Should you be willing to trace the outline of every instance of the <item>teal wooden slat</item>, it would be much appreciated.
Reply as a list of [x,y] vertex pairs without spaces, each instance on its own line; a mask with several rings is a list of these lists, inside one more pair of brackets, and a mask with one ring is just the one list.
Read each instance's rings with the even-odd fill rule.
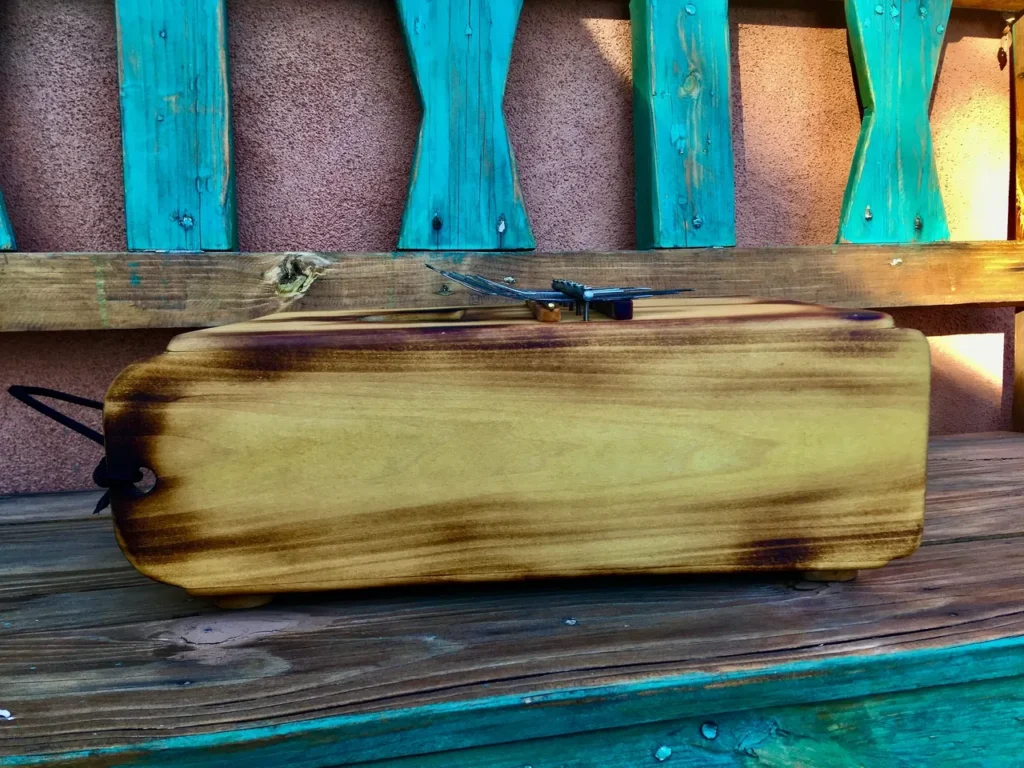
[[631,0],[636,178],[637,242],[640,249],[657,248],[735,246],[735,205],[730,106],[728,0]]
[[129,250],[237,250],[234,171],[233,162],[225,0],[115,0],[119,64],[127,236]]
[[502,109],[506,79],[522,0],[397,0],[399,15],[421,102],[423,114],[398,245],[402,250],[518,250],[535,248]]
[[731,713],[578,734],[364,764],[396,768],[514,768],[570,765],[574,768],[632,768],[665,763],[666,768],[732,768],[808,766],[818,768],[860,768],[864,766],[992,767],[1021,765],[1024,748],[1024,677],[923,689],[889,695]]
[[16,243],[12,226],[9,219],[5,203],[2,194],[0,194],[0,251],[11,251],[16,250]]
[[[753,751],[770,736],[778,738],[765,765],[846,765],[829,761],[827,753],[818,753],[819,760],[786,762],[787,743],[799,742],[802,732],[783,733],[782,721],[817,723],[815,711],[830,713],[815,726],[822,735],[851,727],[897,729],[928,722],[928,700],[905,721],[900,718],[898,704],[890,714],[856,726],[846,723],[862,699],[866,714],[905,693],[942,686],[947,699],[959,696],[959,685],[976,684],[974,697],[984,700],[1018,688],[1024,664],[1024,638],[1015,637],[987,642],[875,655],[824,655],[815,660],[711,673],[696,673],[579,689],[509,695],[366,714],[336,716],[277,725],[159,738],[147,743],[37,756],[0,756],[0,766],[117,765],[139,768],[230,768],[243,764],[288,768],[323,768],[529,740],[586,734],[609,729],[660,724],[657,730],[649,729],[651,752],[643,762],[566,763],[609,766],[659,764],[656,753],[662,745],[674,752],[694,737],[693,729],[712,721],[720,729],[701,766],[754,764],[716,759],[731,745],[747,746]],[[948,740],[976,753],[986,733],[1020,739],[1019,719],[1024,717],[1019,697],[1006,699],[1006,718],[989,725],[981,709],[976,720],[968,717],[970,706],[964,706],[960,728],[976,730],[969,740],[952,730]],[[774,721],[770,709],[789,708],[796,712],[779,714],[774,735],[747,725]],[[864,760],[857,765],[917,765],[909,739],[910,761]],[[952,765],[1005,765],[1001,762],[985,762],[983,753],[977,762],[948,762]],[[442,765],[464,765],[453,754]],[[561,761],[540,760],[532,765],[562,765]],[[1018,740],[1006,747],[1021,752]],[[729,715],[757,709],[747,716]],[[744,742],[744,733],[756,738]],[[949,707],[946,718],[956,713]]]
[[846,12],[851,44],[864,111],[862,126],[843,202],[838,237],[839,242],[874,243],[927,242],[949,239],[949,232],[935,168],[928,109],[952,0],[846,0]]

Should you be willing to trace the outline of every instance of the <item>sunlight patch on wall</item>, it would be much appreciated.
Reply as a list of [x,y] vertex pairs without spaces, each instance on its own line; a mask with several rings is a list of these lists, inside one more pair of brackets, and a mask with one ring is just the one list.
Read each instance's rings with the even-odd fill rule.
[[600,52],[603,58],[618,76],[627,84],[632,84],[632,58],[629,44],[630,36],[629,19],[589,18],[583,18],[582,24]]
[[1003,380],[1004,333],[969,334],[929,337],[933,368],[941,368],[961,386],[976,395],[983,395],[998,406],[1002,396]]
[[1000,43],[999,38],[966,36],[948,43],[943,66],[937,83],[931,115],[935,159],[952,240],[977,240],[1004,239],[1007,235],[1008,199],[1010,159],[1009,78],[999,70],[997,55]]

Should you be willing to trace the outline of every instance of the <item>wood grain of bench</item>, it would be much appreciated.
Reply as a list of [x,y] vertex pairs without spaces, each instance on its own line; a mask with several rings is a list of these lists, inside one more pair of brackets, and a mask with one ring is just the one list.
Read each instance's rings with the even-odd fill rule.
[[91,516],[95,493],[0,498],[0,709],[0,764],[180,766],[259,765],[533,766],[736,765],[1010,765],[1024,746],[1024,434],[997,433],[932,440],[924,546],[914,555],[849,583],[813,584],[793,578],[697,578],[593,580],[451,589],[386,590],[291,597],[260,610],[228,613],[136,574],[122,558],[106,515]]

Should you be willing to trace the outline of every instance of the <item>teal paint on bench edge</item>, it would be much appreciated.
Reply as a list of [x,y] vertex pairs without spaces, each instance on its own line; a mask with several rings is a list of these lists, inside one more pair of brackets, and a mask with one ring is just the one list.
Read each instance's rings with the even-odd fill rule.
[[851,699],[780,706],[534,739],[359,764],[376,768],[555,768],[634,768],[665,763],[667,768],[866,768],[967,768],[1019,767],[1024,749],[1024,676],[949,685]]
[[14,233],[7,211],[3,196],[0,193],[0,251],[13,251],[17,249]]
[[894,243],[948,240],[950,235],[935,166],[928,110],[952,0],[845,0],[851,47],[864,109],[862,126],[843,201],[837,242],[858,243]]
[[535,248],[502,108],[506,81],[522,0],[397,0],[398,12],[422,107],[422,118],[398,244],[400,250],[526,250]]
[[129,250],[172,251],[237,250],[236,211],[225,0],[115,0],[118,51],[127,239]]
[[142,744],[37,756],[0,758],[0,766],[80,765],[92,762],[149,768],[209,768],[239,765],[238,761],[259,759],[259,765],[293,768],[320,768],[472,747],[565,735],[725,713],[880,695],[922,688],[1015,677],[1024,674],[1024,636],[986,642],[866,656],[826,656],[813,660],[734,670],[718,674],[696,673],[595,687],[492,697],[367,714],[335,716],[278,725],[161,739]]
[[728,0],[630,0],[633,59],[633,87],[637,244],[640,249],[735,245],[735,199],[731,117]]

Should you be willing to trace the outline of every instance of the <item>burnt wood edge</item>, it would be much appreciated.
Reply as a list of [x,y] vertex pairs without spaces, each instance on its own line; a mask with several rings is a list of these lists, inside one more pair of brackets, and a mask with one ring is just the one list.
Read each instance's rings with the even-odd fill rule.
[[849,245],[599,252],[419,253],[0,253],[0,331],[76,330],[214,326],[245,320],[279,311],[384,308],[423,308],[465,303],[494,303],[493,298],[471,296],[468,291],[423,268],[426,263],[498,279],[514,278],[518,287],[546,287],[554,277],[566,277],[594,285],[641,285],[652,288],[694,287],[694,297],[754,296],[844,307],[871,308],[959,305],[1024,306],[1024,242],[986,241],[897,245]]
[[144,743],[50,755],[0,758],[0,766],[106,764],[110,761],[138,766],[225,765],[256,759],[264,765],[285,765],[300,754],[304,765],[343,765],[521,741],[514,734],[540,739],[759,708],[800,705],[908,691],[926,687],[947,686],[1019,677],[1024,666],[1024,636],[941,648],[924,648],[877,655],[830,656],[808,661],[752,666],[721,673],[695,673],[610,685],[476,699],[464,702],[426,705],[376,713],[331,716],[278,725],[163,738]]

